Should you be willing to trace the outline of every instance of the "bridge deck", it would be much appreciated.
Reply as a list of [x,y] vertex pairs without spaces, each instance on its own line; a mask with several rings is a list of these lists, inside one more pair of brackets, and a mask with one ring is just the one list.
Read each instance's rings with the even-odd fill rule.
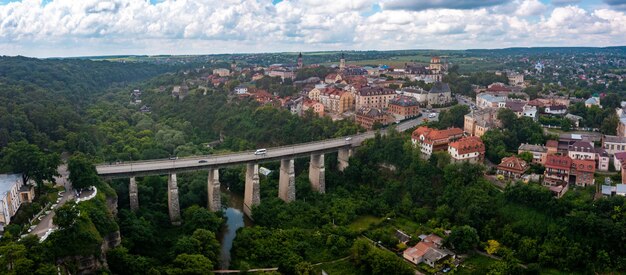
[[[267,148],[266,155],[255,155],[254,151],[240,152],[230,154],[186,157],[174,160],[166,159],[138,161],[111,165],[98,165],[96,168],[98,174],[104,178],[126,178],[134,176],[138,176],[161,175],[176,172],[184,172],[200,170],[206,170],[210,167],[217,168],[239,165],[252,162],[260,163],[264,162],[275,161],[286,158],[292,158],[305,157],[311,154],[318,153],[328,153],[335,152],[342,148],[349,148],[358,146],[366,139],[374,137],[375,132],[371,131],[365,133],[353,136],[348,141],[344,138],[339,138],[301,144],[272,148]],[[400,131],[404,131],[418,124],[420,120],[416,119],[399,124],[396,128]]]

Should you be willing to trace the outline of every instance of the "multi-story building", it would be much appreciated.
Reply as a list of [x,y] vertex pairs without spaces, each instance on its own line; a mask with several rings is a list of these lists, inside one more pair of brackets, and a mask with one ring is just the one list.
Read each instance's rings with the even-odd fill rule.
[[429,158],[432,153],[436,151],[444,151],[448,150],[449,143],[463,137],[463,130],[456,128],[449,128],[444,130],[440,130],[429,128],[425,126],[419,126],[412,134],[412,141],[414,146],[419,146],[422,153],[422,157]]
[[325,112],[331,112],[340,114],[350,110],[354,110],[355,98],[352,93],[333,87],[329,87],[321,90],[319,97],[319,101],[324,105]]
[[226,77],[230,75],[230,70],[223,68],[217,68],[219,69],[214,69],[213,72],[214,75],[217,75],[221,77]]
[[469,114],[465,115],[464,120],[464,130],[467,135],[481,137],[484,133],[490,129],[499,127],[500,123],[497,118],[498,109],[492,108],[486,108],[488,109],[474,110]]
[[396,96],[396,92],[392,89],[380,87],[369,87],[364,87],[357,91],[356,96],[356,109],[369,109],[373,108],[380,109],[384,109],[388,107],[388,102]]
[[520,86],[524,86],[524,74],[516,73],[511,73],[507,75],[509,81],[509,85]]
[[577,186],[586,186],[593,185],[595,182],[594,176],[595,170],[595,162],[592,160],[574,159],[572,161],[572,165],[570,173],[570,176],[575,178],[574,181]]
[[605,135],[602,138],[602,146],[607,152],[610,156],[612,156],[616,153],[621,152],[626,152],[626,137],[621,136],[617,136]]
[[544,175],[544,184],[551,186],[566,186],[569,181],[570,172],[572,164],[572,160],[569,156],[555,155],[548,155],[546,159]]
[[490,108],[502,108],[506,106],[506,102],[508,98],[505,96],[498,96],[488,93],[481,93],[476,96],[476,106],[481,109]]
[[294,78],[295,80],[296,75],[294,71],[285,69],[283,68],[279,68],[277,69],[273,69],[268,72],[268,76],[273,77],[280,77],[283,81],[288,78],[293,80]]
[[485,153],[485,148],[484,144],[480,138],[475,136],[468,137],[463,137],[456,141],[450,143],[448,147],[448,152],[450,155],[453,163],[463,162],[478,163],[482,163]]
[[3,231],[5,226],[9,224],[13,216],[14,216],[23,202],[31,202],[34,197],[34,187],[31,185],[24,185],[21,174],[0,174],[0,231]]
[[309,99],[304,101],[301,108],[303,113],[310,109],[316,114],[320,116],[320,117],[324,116],[324,105],[318,102]]
[[333,73],[326,75],[324,82],[327,84],[331,84],[335,83],[340,82],[342,81],[342,77],[341,74]]
[[541,164],[545,164],[548,150],[545,146],[541,145],[536,145],[523,143],[519,146],[518,150],[518,154],[520,154],[524,152],[528,152],[532,154],[533,156],[532,162],[535,163]]
[[393,122],[394,118],[390,115],[386,113],[380,109],[372,108],[370,109],[359,109],[356,113],[355,118],[355,122],[365,128],[369,130],[373,129],[376,124],[383,126]]
[[509,156],[511,157],[506,157],[502,159],[500,164],[497,167],[497,174],[502,175],[506,178],[513,179],[520,179],[525,172],[529,169],[529,165],[523,160],[515,156]]
[[431,88],[428,93],[428,101],[427,103],[429,107],[436,106],[441,106],[446,105],[451,103],[452,101],[451,89],[447,83],[439,82],[435,82]]
[[595,160],[595,158],[596,152],[592,143],[585,141],[578,141],[569,146],[568,151],[568,156],[573,159],[584,159]]
[[389,101],[388,109],[390,113],[394,115],[401,120],[418,116],[419,114],[419,108],[417,100],[413,97],[403,95],[399,95]]

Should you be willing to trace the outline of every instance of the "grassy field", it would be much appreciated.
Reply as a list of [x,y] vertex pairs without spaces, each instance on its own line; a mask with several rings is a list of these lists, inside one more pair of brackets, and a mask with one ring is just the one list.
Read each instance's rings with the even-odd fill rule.
[[348,226],[351,229],[356,231],[361,232],[365,231],[370,228],[370,226],[380,223],[382,219],[374,216],[369,215],[365,215],[358,218],[354,221]]
[[487,274],[492,264],[498,261],[497,260],[484,256],[477,254],[469,257],[459,266],[457,274]]
[[342,260],[344,261],[339,261],[331,263],[327,263],[319,265],[315,267],[316,274],[321,274],[322,270],[329,274],[336,275],[353,275],[360,274],[356,268],[349,260]]

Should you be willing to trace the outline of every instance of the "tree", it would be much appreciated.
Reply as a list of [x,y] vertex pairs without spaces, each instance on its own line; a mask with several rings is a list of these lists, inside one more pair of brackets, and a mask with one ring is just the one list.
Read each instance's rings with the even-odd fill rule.
[[479,239],[477,231],[473,227],[466,225],[453,228],[451,233],[447,240],[454,248],[457,252],[464,253],[474,248],[479,244]]
[[53,218],[53,223],[57,225],[62,229],[67,229],[71,227],[75,223],[78,216],[79,212],[74,201],[69,201],[63,205],[55,210],[55,215]]
[[298,263],[295,267],[295,270],[297,275],[311,275],[315,274],[315,272],[313,266],[310,262],[308,262],[304,261],[306,262],[302,262]]
[[533,158],[533,154],[529,152],[523,152],[518,155],[519,158],[525,161],[529,164],[532,162]]
[[500,243],[496,240],[488,240],[487,243],[487,247],[486,245],[485,250],[488,254],[492,255],[498,252],[500,248]]
[[194,254],[188,254],[184,253],[177,256],[173,262],[174,268],[169,269],[167,274],[173,274],[198,275],[207,274],[207,272],[213,269],[213,263],[208,259],[202,255]]
[[439,116],[439,128],[460,127],[461,129],[464,125],[464,116],[470,112],[469,106],[465,105],[455,105],[449,109],[441,112]]
[[79,153],[70,158],[68,163],[69,177],[68,177],[74,188],[80,189],[95,185],[100,181],[95,167],[93,164],[85,155]]
[[18,142],[9,144],[3,151],[3,161],[6,167],[15,173],[21,173],[23,182],[24,184],[28,184],[31,179],[36,183],[39,195],[45,181],[55,182],[54,176],[59,176],[57,169],[61,162],[59,154],[53,153],[46,154],[36,146],[25,141]]

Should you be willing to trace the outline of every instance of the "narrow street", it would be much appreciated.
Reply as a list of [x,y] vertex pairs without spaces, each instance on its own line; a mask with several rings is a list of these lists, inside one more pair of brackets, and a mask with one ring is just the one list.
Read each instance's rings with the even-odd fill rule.
[[[63,186],[65,190],[61,199],[55,208],[61,207],[63,204],[72,199],[74,199],[75,195],[70,182],[69,183],[68,177],[69,173],[68,173],[66,165],[61,165],[58,170],[60,177],[55,178],[56,186]],[[55,213],[54,209],[50,209],[49,214],[45,215],[37,225],[30,233],[35,235],[40,238],[45,235],[48,230],[56,227],[53,223],[53,218]]]

